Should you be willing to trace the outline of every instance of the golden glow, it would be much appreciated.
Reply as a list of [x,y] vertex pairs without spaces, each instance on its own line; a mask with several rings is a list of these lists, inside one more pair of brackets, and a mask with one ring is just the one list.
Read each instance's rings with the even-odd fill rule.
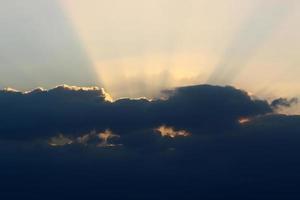
[[18,90],[11,88],[7,87],[9,88],[4,88],[3,91],[8,92],[13,92],[11,93],[20,92]]
[[[169,0],[115,0],[109,1],[89,0],[61,0],[64,9],[73,24],[90,59],[101,86],[105,88],[116,98],[125,96],[130,97],[145,96],[149,98],[156,97],[161,89],[178,86],[205,83],[216,65],[221,62],[223,57],[229,56],[231,58],[225,63],[231,68],[233,64],[236,71],[235,78],[227,75],[224,84],[230,84],[252,92],[257,96],[271,98],[280,96],[293,97],[300,89],[300,84],[298,76],[300,72],[298,55],[299,43],[299,4],[297,0],[269,0],[261,1],[245,0],[241,5],[240,0],[219,1],[215,0],[203,0],[177,1],[170,4]],[[280,16],[281,10],[286,10],[287,14]],[[228,55],[228,51],[233,50],[234,54]],[[234,48],[229,48],[235,40]]]
[[41,87],[38,87],[34,89],[29,91],[24,92],[24,94],[29,94],[34,92],[38,92],[36,91],[41,92],[47,91],[47,90]]
[[55,88],[62,88],[67,90],[80,91],[88,91],[101,90],[97,87],[84,87],[72,86],[64,84],[62,85],[60,85]]
[[[214,64],[211,60],[215,60],[207,55],[200,55],[196,53],[192,53],[188,54],[177,54],[172,57],[163,54],[149,55],[143,55],[135,57],[118,58],[99,61],[96,62],[95,69],[105,86],[114,97],[118,98],[126,96],[132,98],[142,96],[149,98],[157,97],[161,90],[162,89],[193,84],[200,84],[206,79],[209,74],[210,70]],[[187,65],[189,70],[187,70]]]
[[118,145],[110,143],[109,140],[114,138],[118,138],[121,136],[114,134],[113,133],[111,130],[105,130],[105,132],[99,133],[98,136],[101,140],[102,142],[96,146],[101,147],[110,147],[119,146],[119,143]]
[[102,93],[104,96],[104,100],[109,102],[113,102],[113,99],[110,94],[105,91],[104,88],[101,88]]
[[174,127],[169,127],[164,125],[162,126],[161,126],[156,129],[155,130],[160,133],[161,136],[164,137],[176,138],[177,137],[187,137],[191,135],[190,133],[184,130],[180,130],[178,131],[173,128]]

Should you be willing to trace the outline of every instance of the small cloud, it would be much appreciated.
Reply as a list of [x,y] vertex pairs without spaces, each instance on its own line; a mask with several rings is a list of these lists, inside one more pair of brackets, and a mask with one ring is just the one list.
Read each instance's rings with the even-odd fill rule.
[[114,144],[112,140],[113,140],[121,137],[118,135],[113,133],[111,130],[108,129],[103,132],[98,133],[94,130],[87,134],[82,135],[74,139],[67,137],[62,134],[58,136],[52,137],[48,143],[51,146],[57,147],[60,146],[64,146],[74,144],[85,145],[100,147],[110,147],[119,146],[122,144]]
[[95,131],[96,130],[90,132],[90,133],[80,136],[76,138],[76,142],[80,144],[87,145],[95,136],[96,138],[97,132]]
[[279,99],[275,99],[271,104],[271,105],[273,108],[286,107],[290,107],[299,103],[299,99],[297,98],[293,98],[289,99],[285,98],[277,98]]
[[299,99],[297,98],[293,98],[289,99],[285,98],[279,98],[272,101],[271,106],[275,112],[276,111],[277,113],[286,114],[291,114],[295,113],[297,109],[295,109],[296,107],[299,103]]
[[62,146],[69,145],[73,143],[73,140],[69,138],[64,136],[65,135],[60,134],[59,136],[51,138],[49,142],[49,145],[52,146],[56,147],[57,146]]
[[242,124],[246,124],[252,121],[251,120],[250,118],[242,117],[238,120],[239,124],[244,125]]
[[96,146],[101,147],[109,147],[118,146],[121,144],[115,144],[111,143],[111,140],[115,138],[120,138],[120,136],[115,134],[110,130],[106,130],[103,132],[98,134],[98,136],[101,141],[101,143]]
[[164,125],[162,126],[161,126],[155,129],[155,131],[159,132],[162,137],[168,137],[172,138],[179,137],[187,137],[191,135],[188,131],[182,130],[176,130],[172,127],[169,127]]

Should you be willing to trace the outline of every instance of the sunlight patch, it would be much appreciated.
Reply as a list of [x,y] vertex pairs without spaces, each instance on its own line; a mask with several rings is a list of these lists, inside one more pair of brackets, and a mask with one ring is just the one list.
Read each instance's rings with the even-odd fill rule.
[[187,137],[191,135],[192,134],[185,130],[176,130],[172,127],[168,127],[168,126],[163,125],[155,129],[155,131],[159,132],[162,137],[176,138],[177,137]]
[[120,138],[120,136],[115,134],[113,134],[113,132],[109,130],[104,131],[106,132],[99,133],[98,137],[100,138],[102,142],[96,146],[101,147],[109,147],[118,146],[121,144],[114,144],[110,142],[110,140],[116,138]]

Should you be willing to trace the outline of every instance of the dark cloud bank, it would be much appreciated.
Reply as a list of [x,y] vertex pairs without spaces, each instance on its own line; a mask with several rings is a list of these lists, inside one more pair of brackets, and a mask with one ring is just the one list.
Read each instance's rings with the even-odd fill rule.
[[111,102],[103,89],[62,86],[49,90],[38,89],[25,93],[9,90],[0,91],[0,195],[5,199],[27,198],[32,199],[299,199],[300,175],[300,162],[299,158],[300,146],[300,117],[276,114],[276,107],[292,106],[297,100],[278,99],[270,103],[250,97],[246,92],[230,87],[199,85],[163,91],[164,100],[130,99],[122,99]]

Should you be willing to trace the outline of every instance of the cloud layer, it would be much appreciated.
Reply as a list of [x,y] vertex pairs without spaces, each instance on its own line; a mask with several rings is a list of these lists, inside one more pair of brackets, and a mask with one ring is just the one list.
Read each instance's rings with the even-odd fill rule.
[[86,88],[74,87],[63,85],[50,90],[37,89],[29,92],[23,93],[12,90],[4,90],[0,92],[1,113],[0,118],[2,122],[0,126],[0,138],[5,139],[38,139],[63,133],[71,134],[75,135],[84,132],[93,130],[102,131],[106,129],[110,129],[124,134],[133,130],[154,128],[163,125],[173,126],[184,129],[195,129],[207,133],[226,128],[230,129],[237,125],[238,119],[242,117],[252,117],[272,112],[270,105],[265,101],[251,99],[246,92],[230,87],[223,87],[204,85],[185,87],[163,92],[167,95],[167,100],[127,99],[120,99],[113,102],[111,97],[102,89],[96,88]]
[[299,150],[300,117],[276,114],[275,103],[254,99],[244,91],[229,87],[203,85],[184,87],[163,91],[164,98],[155,100],[139,99],[121,99],[113,101],[103,89],[74,87],[63,85],[50,90],[38,89],[24,93],[9,89],[0,91],[0,158],[0,188],[2,196],[12,199],[27,197],[31,199],[83,199],[96,198],[119,199],[260,199],[292,199],[300,197],[298,190],[300,173],[299,172],[300,163],[297,158]]

